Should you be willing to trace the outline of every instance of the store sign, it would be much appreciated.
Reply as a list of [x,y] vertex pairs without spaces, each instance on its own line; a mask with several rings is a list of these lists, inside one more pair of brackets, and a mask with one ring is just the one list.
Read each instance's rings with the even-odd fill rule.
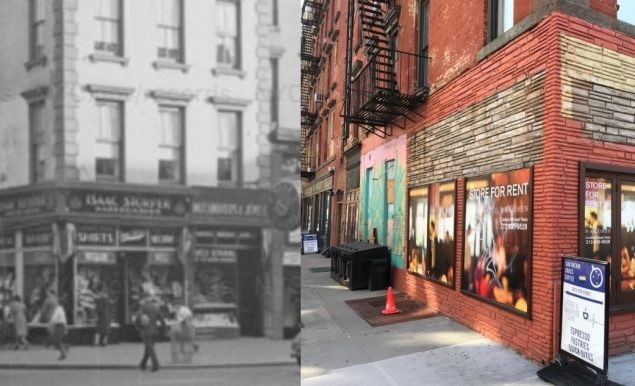
[[318,244],[317,235],[315,234],[303,234],[302,237],[302,249],[303,253],[307,254],[308,253],[317,253],[318,251]]
[[273,189],[274,199],[271,212],[273,217],[273,226],[282,230],[289,231],[299,226],[300,218],[299,219],[300,197],[298,191],[293,184],[287,182],[283,182],[275,185]]
[[209,248],[196,248],[194,251],[194,262],[217,263],[233,263],[237,262],[237,252],[233,250],[215,249]]
[[15,237],[13,233],[8,233],[10,234],[4,234],[0,235],[0,249],[13,249],[15,245]]
[[561,324],[560,350],[569,355],[606,374],[608,367],[608,305],[609,301],[608,286],[610,279],[609,263],[605,262],[577,257],[563,257],[562,279]]
[[172,229],[151,229],[149,237],[150,242],[150,246],[159,247],[175,247],[179,245],[180,239],[180,230]]
[[116,246],[116,231],[114,227],[107,226],[87,225],[76,225],[76,240],[78,245],[91,245],[112,246]]
[[24,252],[24,265],[55,265],[55,258],[53,254],[49,252]]
[[53,239],[52,228],[49,226],[44,226],[40,227],[23,229],[22,234],[22,242],[24,247],[28,247],[53,246]]
[[85,190],[77,191],[74,190],[68,193],[67,204],[71,212],[143,216],[169,216],[184,217],[188,211],[188,201],[186,197],[180,196],[157,194],[133,193],[92,191]]
[[119,246],[147,246],[148,240],[148,230],[141,228],[127,228],[121,227],[118,231],[118,236]]
[[3,197],[0,198],[0,218],[14,218],[29,215],[37,214],[52,211],[55,205],[55,201],[54,196],[50,193],[21,193],[19,194],[14,194]]
[[100,252],[86,251],[78,254],[78,258],[77,263],[80,264],[116,264],[116,258],[113,252]]
[[196,242],[200,244],[227,244],[250,245],[259,245],[259,241],[260,239],[258,231],[246,230],[235,230],[219,228],[203,228],[205,227],[196,230],[194,234],[196,238]]
[[172,252],[149,252],[149,263],[156,265],[171,265],[176,264],[177,260],[176,258],[176,254]]

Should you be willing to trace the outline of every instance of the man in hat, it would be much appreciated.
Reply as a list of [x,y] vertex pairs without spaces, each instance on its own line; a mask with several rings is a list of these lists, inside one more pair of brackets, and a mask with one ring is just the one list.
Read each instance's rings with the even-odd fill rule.
[[145,371],[148,359],[152,360],[152,372],[158,371],[160,366],[154,346],[156,341],[165,329],[165,322],[159,310],[159,299],[155,297],[143,299],[140,309],[137,313],[135,319],[135,323],[144,344],[144,353],[140,365],[141,370]]

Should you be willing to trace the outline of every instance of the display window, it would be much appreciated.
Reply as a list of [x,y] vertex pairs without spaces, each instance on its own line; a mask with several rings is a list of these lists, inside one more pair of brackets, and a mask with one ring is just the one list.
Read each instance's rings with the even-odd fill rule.
[[301,283],[300,266],[284,266],[284,327],[290,329],[294,330],[299,327],[300,309],[300,291]]
[[442,283],[450,286],[454,285],[454,275],[455,203],[455,181],[442,183],[435,183],[425,186],[411,189],[409,195],[409,229],[408,250],[406,266],[408,271]]
[[581,211],[583,215],[580,220],[580,249],[582,257],[606,261],[611,264],[610,298],[612,309],[635,308],[635,170],[630,170],[612,167],[592,166],[587,170],[583,165],[581,176],[581,198]]
[[176,305],[184,303],[184,272],[182,263],[176,257],[176,253],[172,252],[126,252],[124,257],[127,286],[127,292],[126,303],[127,315],[126,319],[127,323],[132,323],[132,317],[139,309],[141,300],[148,297],[154,297],[160,299],[160,307],[166,316],[171,314]]
[[41,310],[49,289],[57,289],[56,275],[57,273],[56,260],[51,252],[26,252],[24,255],[24,291],[27,315],[28,320],[35,323],[39,322]]
[[75,295],[75,305],[74,324],[80,326],[87,325],[94,326],[97,321],[97,307],[98,297],[104,295],[110,303],[110,310],[111,320],[115,321],[119,320],[120,300],[122,296],[123,286],[119,269],[114,252],[105,252],[83,251],[76,256]]
[[0,311],[9,305],[14,294],[16,294],[16,282],[14,252],[6,253],[0,252]]
[[531,216],[532,194],[531,169],[527,168],[508,172],[494,173],[488,176],[466,179],[465,188],[465,196],[464,246],[462,268],[462,290],[479,298],[515,311],[525,316],[529,316],[531,249]]

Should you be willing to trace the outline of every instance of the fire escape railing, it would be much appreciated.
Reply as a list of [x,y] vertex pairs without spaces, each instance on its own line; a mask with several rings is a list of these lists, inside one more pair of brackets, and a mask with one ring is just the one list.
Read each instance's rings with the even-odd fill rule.
[[323,0],[305,0],[302,7],[302,16],[301,23],[302,27],[301,46],[301,177],[310,178],[314,176],[315,172],[315,162],[310,158],[306,143],[310,132],[314,126],[318,116],[313,105],[311,92],[315,81],[319,73],[319,64],[320,58],[315,55],[315,51],[316,35],[319,29],[323,14]]
[[373,54],[366,65],[352,82],[351,87],[351,122],[371,126],[384,127],[394,122],[397,117],[405,116],[419,105],[428,96],[428,87],[424,84],[427,70],[427,58],[414,54],[397,50],[381,49],[375,49]]

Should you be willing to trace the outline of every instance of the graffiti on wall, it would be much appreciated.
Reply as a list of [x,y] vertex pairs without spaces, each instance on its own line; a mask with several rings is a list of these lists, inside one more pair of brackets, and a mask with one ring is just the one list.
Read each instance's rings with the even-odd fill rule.
[[360,240],[372,240],[375,236],[378,244],[387,245],[391,251],[391,264],[403,269],[403,247],[405,216],[404,218],[405,208],[406,165],[407,161],[406,152],[407,137],[404,135],[398,138],[362,155],[360,171],[360,211],[358,231]]

